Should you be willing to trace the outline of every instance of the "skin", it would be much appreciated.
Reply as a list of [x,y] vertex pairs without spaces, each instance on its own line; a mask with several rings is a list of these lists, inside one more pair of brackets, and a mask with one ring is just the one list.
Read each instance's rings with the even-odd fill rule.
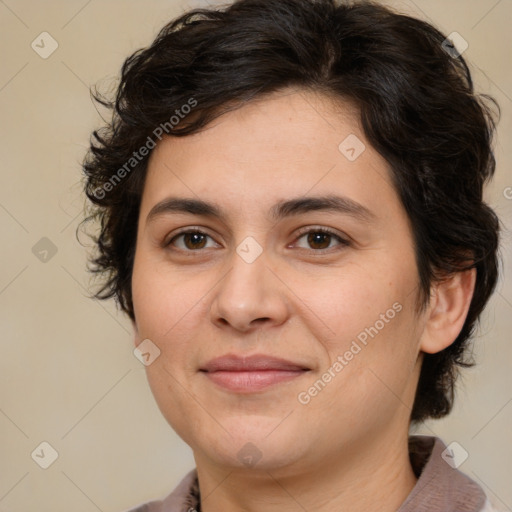
[[[148,337],[162,353],[147,369],[148,381],[163,416],[192,449],[196,461],[204,511],[289,511],[293,510],[396,511],[417,482],[408,459],[407,443],[409,420],[424,352],[435,353],[452,343],[462,327],[474,287],[474,271],[457,274],[433,286],[429,305],[422,313],[417,312],[418,277],[410,222],[391,183],[388,163],[367,143],[353,107],[312,92],[286,90],[254,101],[217,119],[202,132],[186,137],[162,139],[151,155],[141,206],[132,283],[135,318],[135,345]],[[227,354],[266,354],[298,362],[311,369],[295,379],[247,395],[219,388],[199,369],[212,358]],[[276,220],[268,215],[277,202],[301,197],[342,195],[372,211],[370,220],[340,212],[314,210]],[[397,302],[402,308],[378,332],[306,405],[296,397],[311,387],[348,350],[361,332],[373,325]],[[170,197],[194,198],[214,203],[226,214],[221,218],[169,211],[147,217],[155,205]],[[350,134],[355,134],[367,147],[355,161],[349,161],[337,146]],[[236,252],[247,237],[253,237],[263,250],[250,264]],[[341,244],[335,235],[308,241],[308,232],[320,227],[331,229],[350,244]],[[207,236],[194,240],[177,234],[179,230],[196,227]],[[253,453],[256,464],[248,467],[238,453],[245,448]]]

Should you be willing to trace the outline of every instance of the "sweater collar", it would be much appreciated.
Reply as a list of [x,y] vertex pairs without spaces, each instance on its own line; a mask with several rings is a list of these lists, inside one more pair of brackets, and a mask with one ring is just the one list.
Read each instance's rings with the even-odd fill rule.
[[427,436],[410,436],[409,441],[409,451],[411,464],[418,480],[412,491],[397,512],[477,512],[482,509],[486,501],[486,495],[478,484],[456,468],[452,462],[453,458],[453,453],[439,438]]
[[[397,512],[479,512],[483,508],[486,501],[486,495],[478,484],[446,461],[453,455],[439,438],[427,436],[410,436],[409,441],[409,453],[412,467],[418,479],[412,491]],[[200,512],[200,492],[196,468],[188,473],[178,486],[164,501],[162,511]]]

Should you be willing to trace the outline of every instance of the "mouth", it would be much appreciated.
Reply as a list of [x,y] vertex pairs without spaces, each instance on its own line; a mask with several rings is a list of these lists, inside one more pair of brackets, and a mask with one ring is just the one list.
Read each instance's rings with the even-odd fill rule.
[[311,370],[302,364],[286,360],[263,355],[256,355],[245,357],[233,355],[226,355],[210,361],[200,370],[206,377],[217,385],[232,392],[247,393],[259,391],[278,384],[287,382],[300,377]]

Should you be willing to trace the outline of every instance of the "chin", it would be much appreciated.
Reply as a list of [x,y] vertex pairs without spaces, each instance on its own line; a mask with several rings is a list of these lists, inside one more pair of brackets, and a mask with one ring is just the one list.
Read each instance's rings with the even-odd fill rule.
[[210,431],[210,435],[206,432],[189,443],[194,451],[194,445],[218,464],[228,467],[267,470],[273,470],[288,466],[303,455],[300,449],[304,442],[304,436],[290,430],[282,424],[276,428],[279,422],[272,418],[255,419],[253,416],[245,421],[228,422],[222,421],[223,426],[233,435],[226,434],[219,438],[217,431]]

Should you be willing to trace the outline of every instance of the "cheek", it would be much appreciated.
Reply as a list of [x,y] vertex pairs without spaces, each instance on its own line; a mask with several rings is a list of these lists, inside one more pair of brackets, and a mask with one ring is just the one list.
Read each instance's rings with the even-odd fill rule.
[[401,272],[390,266],[384,266],[382,260],[380,266],[377,262],[366,265],[351,265],[334,271],[328,275],[319,276],[316,280],[306,276],[297,287],[308,292],[303,294],[305,305],[314,313],[327,334],[325,338],[329,351],[343,349],[348,340],[358,340],[363,343],[382,333],[392,331],[403,320],[404,312],[411,300],[410,290],[414,281],[414,270]]
[[208,316],[207,301],[208,293],[212,286],[208,279],[193,276],[168,268],[163,268],[153,264],[149,265],[135,264],[132,282],[133,299],[138,338],[137,342],[147,338],[157,345],[161,353],[152,365],[146,367],[148,380],[158,402],[169,402],[166,410],[174,410],[178,403],[185,402],[191,398],[180,391],[182,387],[186,389],[188,381],[197,371],[201,349],[208,341],[199,338],[205,330],[201,328]]
[[133,302],[138,332],[141,336],[158,339],[166,343],[168,338],[172,336],[175,330],[188,322],[193,315],[196,308],[201,307],[199,300],[207,291],[206,285],[202,290],[202,284],[188,275],[181,274],[164,266],[145,261],[142,257],[135,261],[132,279],[132,286]]
[[137,343],[147,338],[156,344],[161,352],[154,362],[145,368],[148,382],[156,402],[163,416],[178,434],[187,442],[192,442],[194,429],[190,426],[194,419],[201,417],[201,411],[191,399],[188,383],[195,369],[196,360],[191,356],[190,347],[197,332],[195,322],[202,307],[200,290],[188,279],[188,287],[176,272],[166,275],[154,265],[143,266],[141,263],[134,265],[132,284],[133,301],[137,328]]
[[379,406],[374,397],[385,400],[392,399],[395,392],[399,395],[408,387],[417,358],[419,331],[414,306],[417,290],[415,286],[416,271],[414,266],[399,265],[382,260],[380,266],[377,262],[364,268],[355,266],[348,271],[339,272],[334,279],[310,287],[310,306],[329,328],[330,336],[325,338],[324,345],[327,355],[324,372],[330,369],[325,377],[333,393],[327,401],[339,401],[340,393],[344,394],[346,401],[363,404],[366,400]]

